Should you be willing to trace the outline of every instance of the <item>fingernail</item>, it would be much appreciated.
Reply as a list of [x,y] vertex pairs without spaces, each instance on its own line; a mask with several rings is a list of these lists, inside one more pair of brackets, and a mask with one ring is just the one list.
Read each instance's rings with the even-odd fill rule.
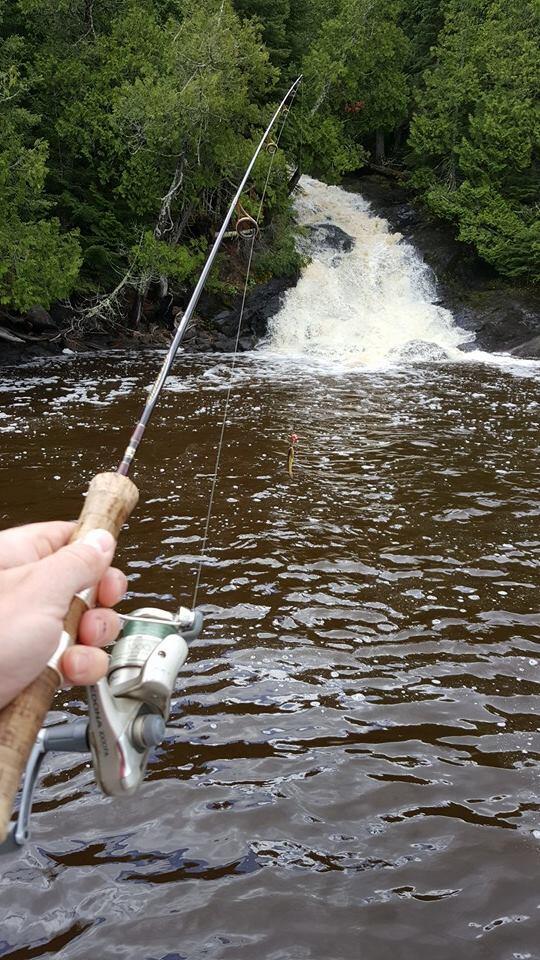
[[79,648],[75,647],[71,652],[70,657],[70,667],[69,672],[72,679],[75,680],[85,675],[87,668],[89,655],[91,656],[90,652],[81,647]]
[[111,533],[104,529],[98,528],[90,531],[81,539],[81,542],[94,548],[99,550],[104,553],[109,553],[114,549],[115,541]]
[[119,570],[115,570],[114,575],[117,588],[124,594],[127,590],[128,584],[127,579],[124,573]]

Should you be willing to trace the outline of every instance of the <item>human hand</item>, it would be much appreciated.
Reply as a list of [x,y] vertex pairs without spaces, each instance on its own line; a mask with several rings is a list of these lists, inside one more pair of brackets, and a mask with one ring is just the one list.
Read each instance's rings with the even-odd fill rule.
[[54,521],[23,526],[0,532],[0,708],[8,703],[39,675],[56,649],[63,629],[63,622],[73,597],[79,591],[97,585],[97,601],[103,607],[85,612],[81,620],[77,644],[64,653],[60,666],[67,681],[79,685],[93,684],[107,673],[108,657],[100,647],[112,642],[120,631],[120,617],[112,610],[102,608],[113,606],[122,598],[127,588],[127,579],[120,570],[110,567],[116,542],[107,531],[93,531],[82,540],[68,544],[76,524],[68,522]]

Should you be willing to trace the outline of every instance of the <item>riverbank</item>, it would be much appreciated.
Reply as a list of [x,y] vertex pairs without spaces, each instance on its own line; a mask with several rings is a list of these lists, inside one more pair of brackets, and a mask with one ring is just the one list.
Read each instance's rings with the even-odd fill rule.
[[506,281],[478,257],[472,247],[457,240],[451,224],[432,218],[422,206],[412,201],[410,193],[402,183],[377,174],[369,173],[349,178],[343,185],[345,189],[359,193],[368,200],[374,212],[388,221],[392,229],[397,231],[416,248],[436,276],[440,305],[452,311],[458,326],[474,333],[475,338],[464,349],[481,349],[491,352],[507,352],[522,358],[540,358],[540,292],[538,288],[514,285]]
[[[177,320],[182,315],[181,298],[170,298],[170,302],[159,304],[132,329],[125,323],[82,323],[80,316],[61,307],[50,312],[36,306],[23,317],[4,315],[0,321],[0,365],[8,366],[47,356],[67,355],[91,351],[99,352],[125,348],[145,349],[169,346]],[[183,347],[186,353],[211,352],[222,353],[234,351],[242,298],[240,293],[230,299],[212,294],[203,294],[195,317],[184,337]],[[280,308],[285,292],[297,283],[300,274],[294,273],[254,286],[247,294],[238,346],[240,352],[251,350],[266,332],[268,321]]]

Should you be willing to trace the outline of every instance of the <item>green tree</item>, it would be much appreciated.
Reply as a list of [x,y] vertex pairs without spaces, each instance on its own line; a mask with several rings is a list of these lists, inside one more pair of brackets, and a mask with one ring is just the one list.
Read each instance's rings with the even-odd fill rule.
[[[118,290],[134,285],[143,291],[154,278],[165,284],[164,265],[178,282],[198,268],[197,238],[213,230],[231,196],[242,169],[232,158],[247,162],[254,128],[261,125],[269,112],[259,106],[277,77],[254,24],[240,21],[228,0],[184,0],[177,2],[142,0],[96,0],[92,3],[63,0],[19,0],[20,29],[33,75],[32,100],[39,140],[49,148],[48,197],[62,223],[79,229],[84,259],[79,289],[89,293],[113,287]],[[173,253],[160,247],[175,247]]]
[[291,13],[291,0],[234,0],[234,6],[243,19],[254,19],[262,26],[262,38],[269,51],[272,60],[275,64],[286,66],[291,52],[289,33],[289,24]]
[[[270,172],[270,155],[262,155],[242,204],[257,212],[266,176],[270,176],[254,263],[257,276],[296,266],[286,159],[300,159],[303,170],[332,181],[402,143],[413,110],[409,145],[414,182],[432,211],[456,222],[460,235],[501,271],[513,277],[539,276],[538,175],[538,0],[524,0],[519,7],[497,0],[251,0],[0,0],[0,133],[0,199],[4,211],[0,229],[0,302],[20,309],[73,294],[99,298],[112,289],[116,303],[165,292],[169,280],[177,286],[190,285],[278,96],[301,69],[305,79]],[[241,259],[241,246],[228,252]]]
[[410,56],[408,69],[416,84],[422,72],[433,64],[433,49],[437,42],[439,33],[443,26],[445,8],[447,0],[403,0],[402,12],[400,23],[410,42]]
[[475,245],[482,257],[507,276],[540,279],[540,241],[538,148],[540,131],[539,86],[539,8],[536,0],[526,0],[518,7],[500,0],[450,0],[436,53],[436,61],[426,74],[411,128],[410,143],[416,168],[414,180],[431,210],[456,222],[460,238]]
[[[408,54],[408,41],[399,24],[401,5],[397,0],[381,0],[375,5],[369,0],[338,0],[332,6],[332,15],[323,21],[320,31],[304,60],[303,66],[306,88],[306,114],[304,118],[303,134],[308,166],[315,172],[334,179],[347,170],[361,166],[366,155],[364,144],[378,132],[380,142],[406,115],[410,90],[404,68]],[[319,2],[319,10],[323,17],[328,4]]]
[[0,221],[0,303],[23,310],[40,303],[48,307],[53,300],[68,296],[78,275],[81,262],[80,249],[75,232],[63,232],[58,219],[50,215],[50,204],[46,198],[44,187],[47,170],[47,144],[35,136],[36,117],[21,104],[30,87],[21,65],[22,44],[14,37],[0,44],[0,59],[4,68],[0,71],[0,207],[2,214]]

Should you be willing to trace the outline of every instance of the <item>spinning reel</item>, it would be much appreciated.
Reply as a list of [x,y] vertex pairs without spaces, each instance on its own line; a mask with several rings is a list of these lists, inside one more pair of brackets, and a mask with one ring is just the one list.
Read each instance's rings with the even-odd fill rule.
[[176,615],[156,608],[141,608],[122,618],[124,622],[122,632],[112,651],[107,677],[88,689],[89,719],[40,729],[26,767],[18,816],[9,836],[0,847],[0,853],[17,850],[28,841],[30,834],[29,824],[34,791],[43,759],[48,752],[90,753],[97,783],[104,794],[117,797],[133,794],[143,782],[151,749],[160,744],[165,735],[171,699],[178,673],[188,656],[190,643],[200,635],[203,623],[202,614],[197,610],[180,609]]

